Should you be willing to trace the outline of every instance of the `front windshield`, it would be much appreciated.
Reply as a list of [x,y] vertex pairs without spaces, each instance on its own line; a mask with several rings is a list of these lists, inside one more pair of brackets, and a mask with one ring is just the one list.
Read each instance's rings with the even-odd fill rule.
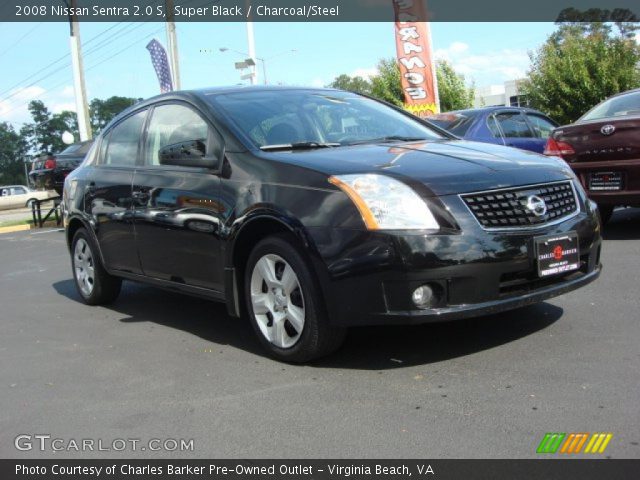
[[621,116],[636,115],[640,115],[640,91],[639,91],[613,97],[601,103],[585,114],[580,120],[581,121],[595,120],[605,118]]
[[266,149],[275,146],[302,144],[312,144],[334,146],[379,142],[390,142],[410,140],[439,139],[444,137],[427,126],[374,100],[351,93],[334,91],[278,90],[264,90],[213,95],[210,99],[216,108],[221,108],[242,132],[251,139],[256,146]]

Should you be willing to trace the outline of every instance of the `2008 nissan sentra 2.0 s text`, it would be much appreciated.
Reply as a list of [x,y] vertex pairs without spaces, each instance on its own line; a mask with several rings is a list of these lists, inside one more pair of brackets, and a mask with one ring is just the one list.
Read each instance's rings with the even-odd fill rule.
[[463,141],[396,108],[359,95],[335,90],[264,87],[236,87],[168,93],[134,105],[105,128],[82,164],[65,181],[63,209],[73,273],[80,294],[87,304],[104,304],[118,297],[122,279],[137,281],[225,302],[230,315],[249,318],[262,344],[275,358],[300,363],[329,353],[341,345],[347,326],[379,324],[402,325],[477,316],[520,307],[571,291],[596,279],[600,272],[600,224],[596,205],[589,200],[569,167],[560,159],[500,146]]

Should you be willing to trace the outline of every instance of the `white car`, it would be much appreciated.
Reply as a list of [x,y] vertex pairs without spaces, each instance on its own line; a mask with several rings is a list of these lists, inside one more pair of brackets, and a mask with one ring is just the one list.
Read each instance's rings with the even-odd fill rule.
[[14,185],[10,186],[0,186],[0,210],[25,207],[30,207],[35,200],[47,200],[58,196],[56,192],[52,191],[34,191],[23,185]]

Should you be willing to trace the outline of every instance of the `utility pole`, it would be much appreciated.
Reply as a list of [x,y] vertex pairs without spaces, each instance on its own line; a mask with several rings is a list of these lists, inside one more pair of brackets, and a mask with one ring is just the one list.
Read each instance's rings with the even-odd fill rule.
[[[77,115],[80,138],[81,142],[92,138],[92,134],[90,125],[89,112],[86,94],[86,89],[82,57],[79,27],[79,23],[76,15],[70,15],[70,45],[73,73]],[[71,6],[75,12],[77,6],[77,0],[71,0]]]
[[[253,66],[249,67],[251,72],[250,82],[253,86],[258,83],[257,77],[257,73],[255,63],[256,58],[255,55],[255,43],[253,26],[253,22],[251,16],[246,23],[248,44],[248,50],[249,56],[254,62]],[[250,0],[246,0],[247,10],[250,5]]]
[[167,15],[166,30],[168,51],[170,68],[171,68],[172,81],[174,90],[180,90],[181,88],[179,65],[178,46],[177,41],[176,28],[174,20],[174,4],[173,0],[167,0],[165,1]]

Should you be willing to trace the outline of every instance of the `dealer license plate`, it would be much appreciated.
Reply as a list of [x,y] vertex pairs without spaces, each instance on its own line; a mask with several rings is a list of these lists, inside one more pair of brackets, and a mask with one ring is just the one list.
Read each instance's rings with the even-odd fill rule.
[[578,244],[578,237],[576,232],[569,232],[561,234],[534,238],[535,249],[539,277],[546,277],[561,274],[579,269],[580,265],[579,249]]
[[622,172],[598,172],[596,173],[591,173],[589,179],[589,190],[594,191],[618,191],[622,189]]

